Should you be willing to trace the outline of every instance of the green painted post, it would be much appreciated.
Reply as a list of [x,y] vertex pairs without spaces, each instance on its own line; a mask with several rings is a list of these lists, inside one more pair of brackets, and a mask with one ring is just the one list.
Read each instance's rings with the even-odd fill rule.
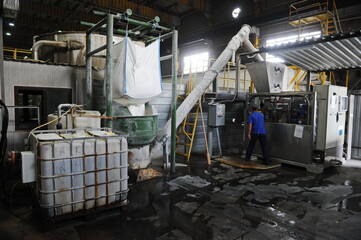
[[91,33],[87,33],[86,36],[86,108],[88,109],[92,109],[92,56],[88,55],[91,51],[91,37],[92,37]]
[[[112,60],[113,48],[113,15],[111,14],[107,14],[107,35],[106,56],[106,69],[105,73],[106,77],[105,76],[106,86],[107,102],[107,106],[106,110],[107,116],[112,116],[112,100],[113,96],[112,92],[113,76]],[[110,129],[111,128],[113,127],[113,123],[111,119],[107,119],[107,125]]]
[[172,45],[172,95],[171,116],[171,173],[175,173],[175,168],[176,148],[176,110],[177,78],[177,69],[178,47],[178,31],[173,28]]

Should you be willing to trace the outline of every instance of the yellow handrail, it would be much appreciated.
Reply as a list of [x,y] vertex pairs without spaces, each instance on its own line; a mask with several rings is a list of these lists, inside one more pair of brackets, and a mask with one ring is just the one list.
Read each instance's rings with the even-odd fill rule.
[[311,5],[297,7],[297,5],[307,2],[309,0],[301,0],[303,1],[299,1],[292,4],[290,4],[289,17],[291,17],[298,14],[301,11],[312,9],[317,9],[321,11],[325,9],[328,10],[328,1],[327,1],[320,3],[321,2],[310,4]]
[[[4,56],[7,57],[11,57],[13,59],[19,59],[18,53],[23,54],[28,55],[32,53],[31,51],[26,49],[13,48],[7,47],[5,47],[3,48],[4,52]],[[12,55],[7,55],[6,52],[10,52],[11,54]],[[24,59],[24,57],[21,58]]]

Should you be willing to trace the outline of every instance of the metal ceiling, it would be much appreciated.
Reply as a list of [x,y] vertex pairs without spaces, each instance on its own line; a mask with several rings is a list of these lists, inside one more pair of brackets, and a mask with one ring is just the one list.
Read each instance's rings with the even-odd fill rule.
[[[33,36],[51,32],[64,31],[85,31],[89,28],[80,24],[82,22],[97,23],[103,18],[98,15],[94,14],[94,10],[113,13],[122,13],[127,9],[133,10],[132,18],[139,20],[146,21],[152,20],[155,16],[159,16],[161,25],[166,26],[177,26],[180,22],[180,18],[186,16],[191,13],[201,12],[210,13],[211,0],[18,0],[19,4],[19,10],[16,18],[4,18],[4,31],[11,32],[11,36],[5,36],[4,41],[4,46],[28,49],[32,46]],[[16,26],[8,26],[10,22]]]
[[361,30],[346,33],[342,33],[306,40],[270,47],[262,47],[259,52],[266,52],[285,60],[285,62],[291,64],[308,71],[316,72],[332,70],[354,69],[361,68]]

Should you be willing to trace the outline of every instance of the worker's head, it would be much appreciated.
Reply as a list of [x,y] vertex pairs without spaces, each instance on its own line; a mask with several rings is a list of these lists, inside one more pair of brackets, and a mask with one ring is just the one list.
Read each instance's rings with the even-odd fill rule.
[[251,107],[251,109],[253,112],[258,110],[258,105],[254,104],[252,104]]

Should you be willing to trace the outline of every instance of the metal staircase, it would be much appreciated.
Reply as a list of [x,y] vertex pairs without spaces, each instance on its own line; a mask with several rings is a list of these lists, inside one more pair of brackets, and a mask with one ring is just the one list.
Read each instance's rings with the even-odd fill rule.
[[331,6],[328,1],[308,4],[309,0],[303,0],[290,4],[289,17],[289,24],[295,27],[298,27],[300,33],[303,26],[307,25],[316,24],[320,24],[321,31],[323,35],[326,35],[338,33],[342,30],[336,5],[335,0],[333,0]]

